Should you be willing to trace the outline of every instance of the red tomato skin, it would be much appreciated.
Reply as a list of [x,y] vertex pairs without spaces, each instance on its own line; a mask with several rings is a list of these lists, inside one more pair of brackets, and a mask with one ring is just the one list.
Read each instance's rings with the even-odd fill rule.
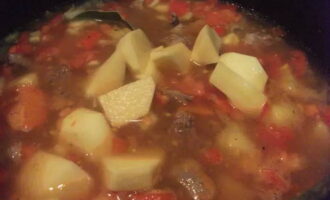
[[220,165],[222,163],[223,159],[223,157],[217,148],[211,148],[204,150],[202,153],[202,162],[208,165]]
[[139,193],[131,195],[130,194],[129,200],[177,200],[177,199],[176,195],[172,192],[167,191],[155,190],[153,191],[143,193]]
[[114,137],[112,140],[112,153],[117,154],[123,153],[128,151],[129,145],[128,141],[119,137]]
[[190,6],[188,2],[187,1],[177,0],[171,0],[169,6],[170,12],[175,14],[180,17],[185,15],[186,14],[190,11]]
[[283,149],[287,148],[288,144],[294,137],[294,133],[290,128],[286,127],[277,127],[273,125],[267,126],[262,125],[259,129],[259,131],[258,135],[262,143],[268,147],[278,148]]
[[78,45],[82,47],[85,50],[90,50],[94,48],[97,44],[97,42],[101,39],[102,35],[100,32],[96,31],[90,31],[80,40]]
[[308,65],[308,60],[304,52],[303,52],[299,50],[294,50],[289,53],[290,55],[289,64],[293,69],[294,75],[298,78],[302,77],[305,73],[307,71]]

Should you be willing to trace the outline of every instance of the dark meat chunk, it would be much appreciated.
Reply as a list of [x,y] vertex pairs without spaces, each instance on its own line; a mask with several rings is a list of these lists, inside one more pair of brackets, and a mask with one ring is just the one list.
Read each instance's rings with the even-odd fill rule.
[[178,135],[182,135],[182,136],[194,134],[196,131],[195,132],[194,122],[194,118],[190,113],[182,111],[180,111],[175,115],[174,119],[173,123],[172,123],[170,128],[170,132],[175,134]]
[[42,81],[47,84],[45,84],[54,94],[59,95],[68,95],[69,91],[70,84],[70,80],[72,76],[72,72],[71,71],[68,67],[64,65],[59,65],[61,66],[47,66],[44,71],[41,75]]
[[161,90],[161,93],[169,97],[169,99],[178,103],[182,105],[187,105],[188,103],[188,102],[192,101],[193,97],[189,95],[188,95],[176,90],[169,90],[163,89],[165,90]]
[[214,198],[215,194],[215,185],[211,178],[206,175],[199,164],[199,163],[194,160],[188,159],[176,165],[171,169],[170,176],[171,180],[172,180],[183,188],[186,192],[189,197],[194,200],[210,200]]

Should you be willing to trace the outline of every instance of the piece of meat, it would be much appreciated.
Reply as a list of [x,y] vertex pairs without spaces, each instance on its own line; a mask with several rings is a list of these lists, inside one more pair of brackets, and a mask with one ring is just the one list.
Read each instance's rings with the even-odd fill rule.
[[70,69],[66,66],[65,65],[61,65],[59,66],[47,66],[42,73],[41,77],[42,81],[46,83],[46,85],[54,94],[59,95],[66,95],[71,91],[67,88],[71,85],[70,82],[70,78],[72,77],[72,73]]
[[191,101],[193,100],[193,96],[188,95],[181,92],[177,90],[170,90],[164,89],[160,91],[162,92],[161,93],[165,95],[166,96],[168,96],[170,100],[174,101],[182,105],[186,105]]
[[215,185],[211,178],[206,175],[199,164],[199,163],[192,159],[188,159],[183,161],[172,168],[170,172],[170,178],[184,189],[186,193],[191,199],[196,200],[210,200],[214,198],[215,194]]
[[174,120],[170,127],[169,132],[181,136],[185,136],[194,134],[196,131],[194,125],[194,116],[189,113],[184,111],[181,111],[177,112],[174,118]]

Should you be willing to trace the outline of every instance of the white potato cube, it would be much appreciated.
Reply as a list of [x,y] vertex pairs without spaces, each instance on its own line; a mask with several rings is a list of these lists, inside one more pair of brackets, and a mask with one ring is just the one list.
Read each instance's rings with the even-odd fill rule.
[[106,93],[123,85],[125,77],[126,66],[125,65],[125,61],[123,57],[119,51],[115,51],[108,60],[107,60],[92,74],[85,90],[85,93],[87,97],[96,97],[98,96]]
[[221,55],[218,61],[225,65],[231,70],[241,77],[249,84],[259,91],[263,92],[265,87],[265,85],[268,79],[268,77],[266,73],[257,58],[255,57],[242,54],[232,52],[230,53],[226,53]]
[[285,126],[286,127],[292,127],[299,126],[302,119],[300,110],[293,104],[291,103],[283,102],[279,102],[271,105],[270,108],[265,117],[266,121],[270,124],[274,124],[281,127]]
[[244,79],[220,61],[212,73],[210,78],[210,82],[227,96],[233,105],[235,106],[243,112],[250,115],[258,115],[261,111],[267,99],[265,95],[264,95],[262,91],[258,90],[250,84]]
[[60,133],[59,137],[61,141],[73,146],[78,149],[83,153],[93,155],[101,153],[107,149],[111,149],[111,143],[113,135],[109,126],[103,114],[95,111],[83,108],[78,108],[64,118],[61,124]]
[[40,151],[38,152],[25,164],[19,173],[17,185],[18,186],[17,191],[20,197],[25,200],[57,199],[66,200],[79,200],[87,198],[90,194],[93,184],[93,180],[86,172],[73,162],[52,154]]
[[115,127],[119,127],[128,123],[133,120],[136,120],[145,115],[149,112],[153,98],[155,89],[155,84],[151,76],[143,79],[130,83],[108,93],[99,97],[98,99],[104,111],[106,116],[111,123],[111,125]]
[[244,129],[238,125],[234,123],[229,123],[223,131],[218,135],[217,139],[217,143],[219,147],[221,150],[234,156],[242,155],[256,155],[258,151],[255,145],[251,139],[247,136],[247,134]]
[[187,73],[191,65],[190,61],[191,51],[182,43],[177,43],[162,49],[158,49],[158,50],[154,52],[153,57],[154,62],[157,67],[157,68],[168,69],[166,68],[171,68],[178,71],[182,73]]
[[37,86],[39,82],[38,77],[36,73],[29,73],[27,74],[22,76],[14,80],[9,83],[9,87],[17,87],[26,85]]
[[126,62],[129,66],[133,73],[139,74],[143,71],[147,63],[149,56],[150,52],[152,49],[152,45],[151,43],[145,34],[141,29],[137,29],[128,33],[123,37],[120,39],[117,45],[118,50],[121,52],[124,57]]
[[158,173],[164,158],[162,153],[153,153],[151,154],[144,154],[138,155],[131,154],[112,156],[106,158],[102,160],[103,180],[104,184],[106,188],[112,191],[126,191],[147,190],[152,188],[156,182],[158,177]]
[[219,58],[219,51],[221,44],[221,39],[216,32],[216,31],[207,25],[205,25],[199,33],[196,39],[192,52],[191,56],[191,60],[195,62],[200,65],[205,65],[212,64],[217,62]]
[[147,65],[145,69],[142,74],[138,75],[138,77],[139,79],[151,76],[156,82],[159,78],[160,74],[158,68],[157,70],[157,65],[155,63],[155,59],[157,59],[157,52],[163,49],[164,47],[162,46],[158,46],[160,47],[155,48],[151,51]]

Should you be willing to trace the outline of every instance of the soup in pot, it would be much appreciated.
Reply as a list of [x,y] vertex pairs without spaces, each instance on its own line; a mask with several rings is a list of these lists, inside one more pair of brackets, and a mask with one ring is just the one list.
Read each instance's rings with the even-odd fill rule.
[[0,156],[0,195],[2,199],[17,200],[244,200],[286,200],[299,196],[318,183],[329,173],[330,149],[330,111],[327,84],[314,73],[305,52],[290,45],[284,40],[285,32],[279,28],[266,23],[235,5],[216,1],[156,0],[127,0],[123,1],[88,2],[61,13],[54,13],[41,23],[25,31],[9,35],[4,41],[9,47],[8,52],[2,55],[0,86],[0,107],[1,111],[0,132],[1,151]]

